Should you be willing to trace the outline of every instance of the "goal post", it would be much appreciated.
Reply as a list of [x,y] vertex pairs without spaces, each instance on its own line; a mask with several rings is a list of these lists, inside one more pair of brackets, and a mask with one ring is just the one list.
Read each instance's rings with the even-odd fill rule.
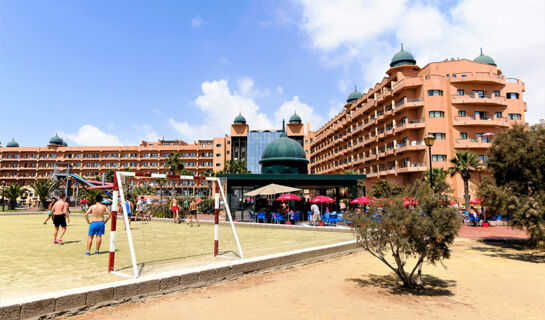
[[[128,177],[139,178],[137,177],[158,179],[200,181],[208,181],[213,183],[214,197],[214,228],[213,253],[214,257],[222,257],[219,252],[219,221],[220,199],[222,199],[226,215],[227,215],[238,251],[239,258],[244,258],[243,253],[229,206],[222,184],[225,179],[214,177],[186,176],[152,173],[139,173],[123,171],[116,171],[113,185],[111,226],[109,256],[108,272],[118,275],[128,277],[136,277],[140,276],[138,268],[132,234],[129,225],[129,209],[126,205],[126,199],[124,187],[124,183]],[[124,223],[131,260],[132,270],[132,276],[127,274],[115,271],[116,236],[117,218],[118,212],[122,214],[122,218]]]

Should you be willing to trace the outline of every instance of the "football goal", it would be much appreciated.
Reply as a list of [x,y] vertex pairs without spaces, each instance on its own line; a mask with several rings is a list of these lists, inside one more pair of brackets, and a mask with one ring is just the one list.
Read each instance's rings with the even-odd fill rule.
[[[198,257],[208,259],[212,257],[229,258],[244,258],[243,253],[225,192],[225,179],[214,177],[188,176],[172,175],[156,173],[140,173],[121,171],[116,171],[113,185],[112,207],[108,272],[122,276],[134,278],[142,276],[143,264],[159,261],[169,261],[177,258]],[[200,214],[204,211],[209,214],[213,214],[213,233],[212,224],[207,223],[205,228],[187,228],[186,226],[172,225],[173,220],[171,215],[166,219],[157,219],[155,214],[151,222],[138,222],[138,226],[130,225],[131,215],[134,219],[136,211],[141,211],[144,218],[148,212],[160,209],[171,214],[171,206],[179,207],[180,215],[192,212],[193,216],[197,202]],[[137,207],[137,202],[141,196],[136,185],[154,186],[161,185],[160,200],[155,196],[146,196],[146,203],[143,211],[140,203]],[[228,233],[225,237],[230,246],[228,251],[220,252],[220,229],[223,234]],[[229,221],[228,225],[220,226],[220,210],[224,212]],[[120,238],[116,238],[118,215],[123,221]],[[116,253],[123,256],[124,264],[116,269]],[[177,206],[171,205],[173,196],[178,200]],[[124,249],[119,248],[120,243]],[[127,199],[130,193],[131,199]],[[128,269],[133,272],[127,273]],[[163,198],[163,189],[165,193]]]

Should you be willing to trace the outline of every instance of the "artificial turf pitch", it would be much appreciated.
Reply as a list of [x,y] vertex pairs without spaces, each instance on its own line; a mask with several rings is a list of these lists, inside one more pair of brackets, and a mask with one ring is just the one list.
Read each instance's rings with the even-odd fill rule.
[[[107,272],[110,222],[108,222],[99,255],[94,254],[95,246],[91,247],[92,256],[84,256],[87,238],[88,225],[83,217],[73,215],[63,238],[65,245],[53,244],[53,226],[51,220],[44,226],[45,215],[22,215],[18,216],[0,216],[0,300],[9,299],[125,279]],[[143,275],[164,271],[203,265],[226,260],[213,257],[213,224],[204,223],[199,227],[191,227],[187,225],[161,221],[153,221],[149,223],[132,223],[132,233],[138,266]],[[254,257],[346,241],[355,239],[351,233],[328,232],[266,228],[238,224],[236,228],[245,258]],[[127,237],[122,220],[118,219],[115,269],[130,274],[131,268]],[[236,257],[237,249],[230,225],[222,224],[220,228],[220,252],[227,256]]]

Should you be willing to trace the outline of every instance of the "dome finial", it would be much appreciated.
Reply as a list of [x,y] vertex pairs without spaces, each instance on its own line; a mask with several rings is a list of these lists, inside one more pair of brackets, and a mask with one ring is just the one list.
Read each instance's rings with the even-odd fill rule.
[[404,51],[403,44],[401,41],[401,51]]
[[483,56],[483,51],[481,46],[480,51],[480,55]]

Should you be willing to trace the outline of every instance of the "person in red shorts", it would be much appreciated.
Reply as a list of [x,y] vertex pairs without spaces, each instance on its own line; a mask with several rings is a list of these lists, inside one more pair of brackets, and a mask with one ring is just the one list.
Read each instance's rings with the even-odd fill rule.
[[173,222],[176,223],[176,222],[180,223],[179,215],[179,211],[178,202],[175,195],[174,197],[173,195],[171,202],[171,206],[173,214]]

